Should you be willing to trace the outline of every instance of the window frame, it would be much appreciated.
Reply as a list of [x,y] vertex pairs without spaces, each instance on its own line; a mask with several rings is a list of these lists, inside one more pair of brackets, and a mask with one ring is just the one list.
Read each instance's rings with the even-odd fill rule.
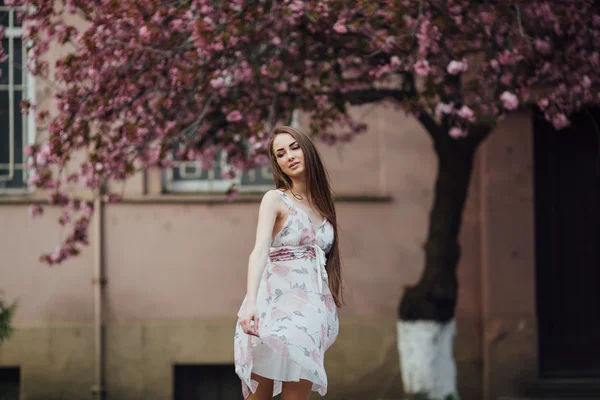
[[[16,14],[18,8],[0,5],[0,12],[6,12],[8,17],[5,27],[4,39],[8,39],[8,48],[3,50],[8,56],[8,84],[0,84],[0,92],[8,92],[9,120],[8,130],[9,156],[8,163],[0,163],[0,169],[7,169],[9,174],[0,174],[0,182],[12,182],[15,178],[14,174],[17,168],[22,168],[23,174],[22,187],[0,187],[0,194],[25,194],[33,192],[33,187],[27,183],[28,175],[27,161],[24,153],[25,147],[34,143],[36,136],[35,113],[30,111],[27,115],[21,114],[22,122],[22,149],[16,149],[15,144],[15,122],[15,107],[20,107],[20,104],[15,104],[15,91],[21,91],[22,99],[26,99],[35,105],[36,85],[35,77],[27,69],[27,58],[26,43],[22,43],[23,48],[21,61],[22,69],[22,82],[19,86],[14,83],[15,66],[13,57],[14,53],[14,38],[23,38],[23,26],[16,26]],[[19,167],[15,161],[17,150],[22,152],[22,162]],[[0,129],[0,134],[4,134],[3,130]]]
[[[269,168],[268,166],[257,168],[246,172],[236,171],[236,177],[232,179],[223,179],[215,178],[217,166],[207,170],[203,170],[200,161],[173,161],[172,167],[163,169],[163,178],[162,189],[163,193],[174,194],[225,194],[235,185],[240,193],[245,193],[249,194],[262,193],[275,188],[274,182],[270,184],[243,184],[243,178],[249,176],[251,180],[253,175],[259,173],[264,174]],[[179,168],[179,176],[186,176],[184,175],[192,176],[188,179],[174,179],[174,169]],[[221,170],[225,166],[224,157],[220,157],[220,159],[215,162]],[[194,167],[196,171],[192,173],[187,173],[186,168]],[[200,178],[203,173],[207,174],[209,178]]]

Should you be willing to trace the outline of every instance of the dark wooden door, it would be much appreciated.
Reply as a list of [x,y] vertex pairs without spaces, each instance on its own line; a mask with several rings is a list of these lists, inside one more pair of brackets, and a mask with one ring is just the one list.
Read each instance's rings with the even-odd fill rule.
[[535,208],[536,246],[536,293],[537,301],[540,374],[542,378],[600,378],[600,145],[600,110],[594,109],[574,115],[572,127],[557,132],[538,115],[534,122]]

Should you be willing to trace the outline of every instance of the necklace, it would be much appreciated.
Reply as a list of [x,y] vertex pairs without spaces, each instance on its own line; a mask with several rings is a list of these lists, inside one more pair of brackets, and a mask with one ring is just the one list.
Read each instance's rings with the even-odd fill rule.
[[294,198],[300,201],[301,201],[305,198],[303,196],[295,193],[291,190],[290,190]]

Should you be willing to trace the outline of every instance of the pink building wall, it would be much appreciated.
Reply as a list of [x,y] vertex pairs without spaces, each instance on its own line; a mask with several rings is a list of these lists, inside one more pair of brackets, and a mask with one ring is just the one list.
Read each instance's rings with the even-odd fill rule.
[[[139,176],[127,184],[124,203],[105,205],[102,252],[107,280],[105,291],[105,315],[108,326],[107,346],[109,394],[128,394],[132,398],[171,398],[171,365],[176,362],[232,362],[233,324],[245,290],[247,258],[253,245],[259,198],[250,196],[233,203],[209,200],[203,195],[161,195],[159,175],[154,171],[148,174],[147,186]],[[395,341],[396,310],[403,288],[417,281],[423,266],[423,248],[435,174],[436,162],[429,139],[417,122],[390,108],[370,105],[354,109],[369,125],[369,131],[341,149],[320,146],[340,200],[337,204],[348,307],[341,310],[342,332],[327,358],[332,398],[400,398],[401,388]],[[532,301],[531,172],[528,115],[508,119],[479,152],[460,235],[464,253],[459,267],[458,335],[456,339],[456,355],[459,366],[459,386],[464,399],[478,399],[487,392],[501,393],[506,382],[513,382],[511,373],[496,374],[497,368],[510,369],[519,358],[507,350],[514,342],[498,347],[495,341],[503,326],[527,318],[527,333],[535,325]],[[25,398],[34,399],[50,385],[67,397],[89,389],[93,380],[93,336],[92,247],[86,249],[79,257],[53,269],[38,263],[39,253],[53,249],[60,234],[57,211],[49,206],[41,221],[32,221],[27,214],[27,198],[0,197],[1,254],[0,285],[6,299],[19,299],[15,337],[0,347],[0,365],[22,365]],[[520,351],[531,356],[532,341],[518,332],[514,336]],[[508,194],[516,188],[521,195],[516,201]],[[506,153],[507,143],[517,150]],[[519,219],[509,220],[516,210]],[[531,373],[529,363],[524,374]]]

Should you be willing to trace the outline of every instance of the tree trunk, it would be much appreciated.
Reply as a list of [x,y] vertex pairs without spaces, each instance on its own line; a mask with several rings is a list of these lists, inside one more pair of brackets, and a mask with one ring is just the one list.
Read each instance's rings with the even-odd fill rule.
[[474,154],[477,147],[468,142],[454,141],[448,137],[435,142],[435,148],[438,159],[438,168],[432,209],[430,213],[429,228],[425,249],[425,267],[419,282],[405,291],[398,310],[398,344],[404,389],[407,394],[428,399],[458,398],[456,386],[456,368],[453,356],[453,340],[455,332],[455,323],[454,319],[458,285],[456,273],[456,269],[460,256],[460,248],[458,240],[462,217],[472,171]]

